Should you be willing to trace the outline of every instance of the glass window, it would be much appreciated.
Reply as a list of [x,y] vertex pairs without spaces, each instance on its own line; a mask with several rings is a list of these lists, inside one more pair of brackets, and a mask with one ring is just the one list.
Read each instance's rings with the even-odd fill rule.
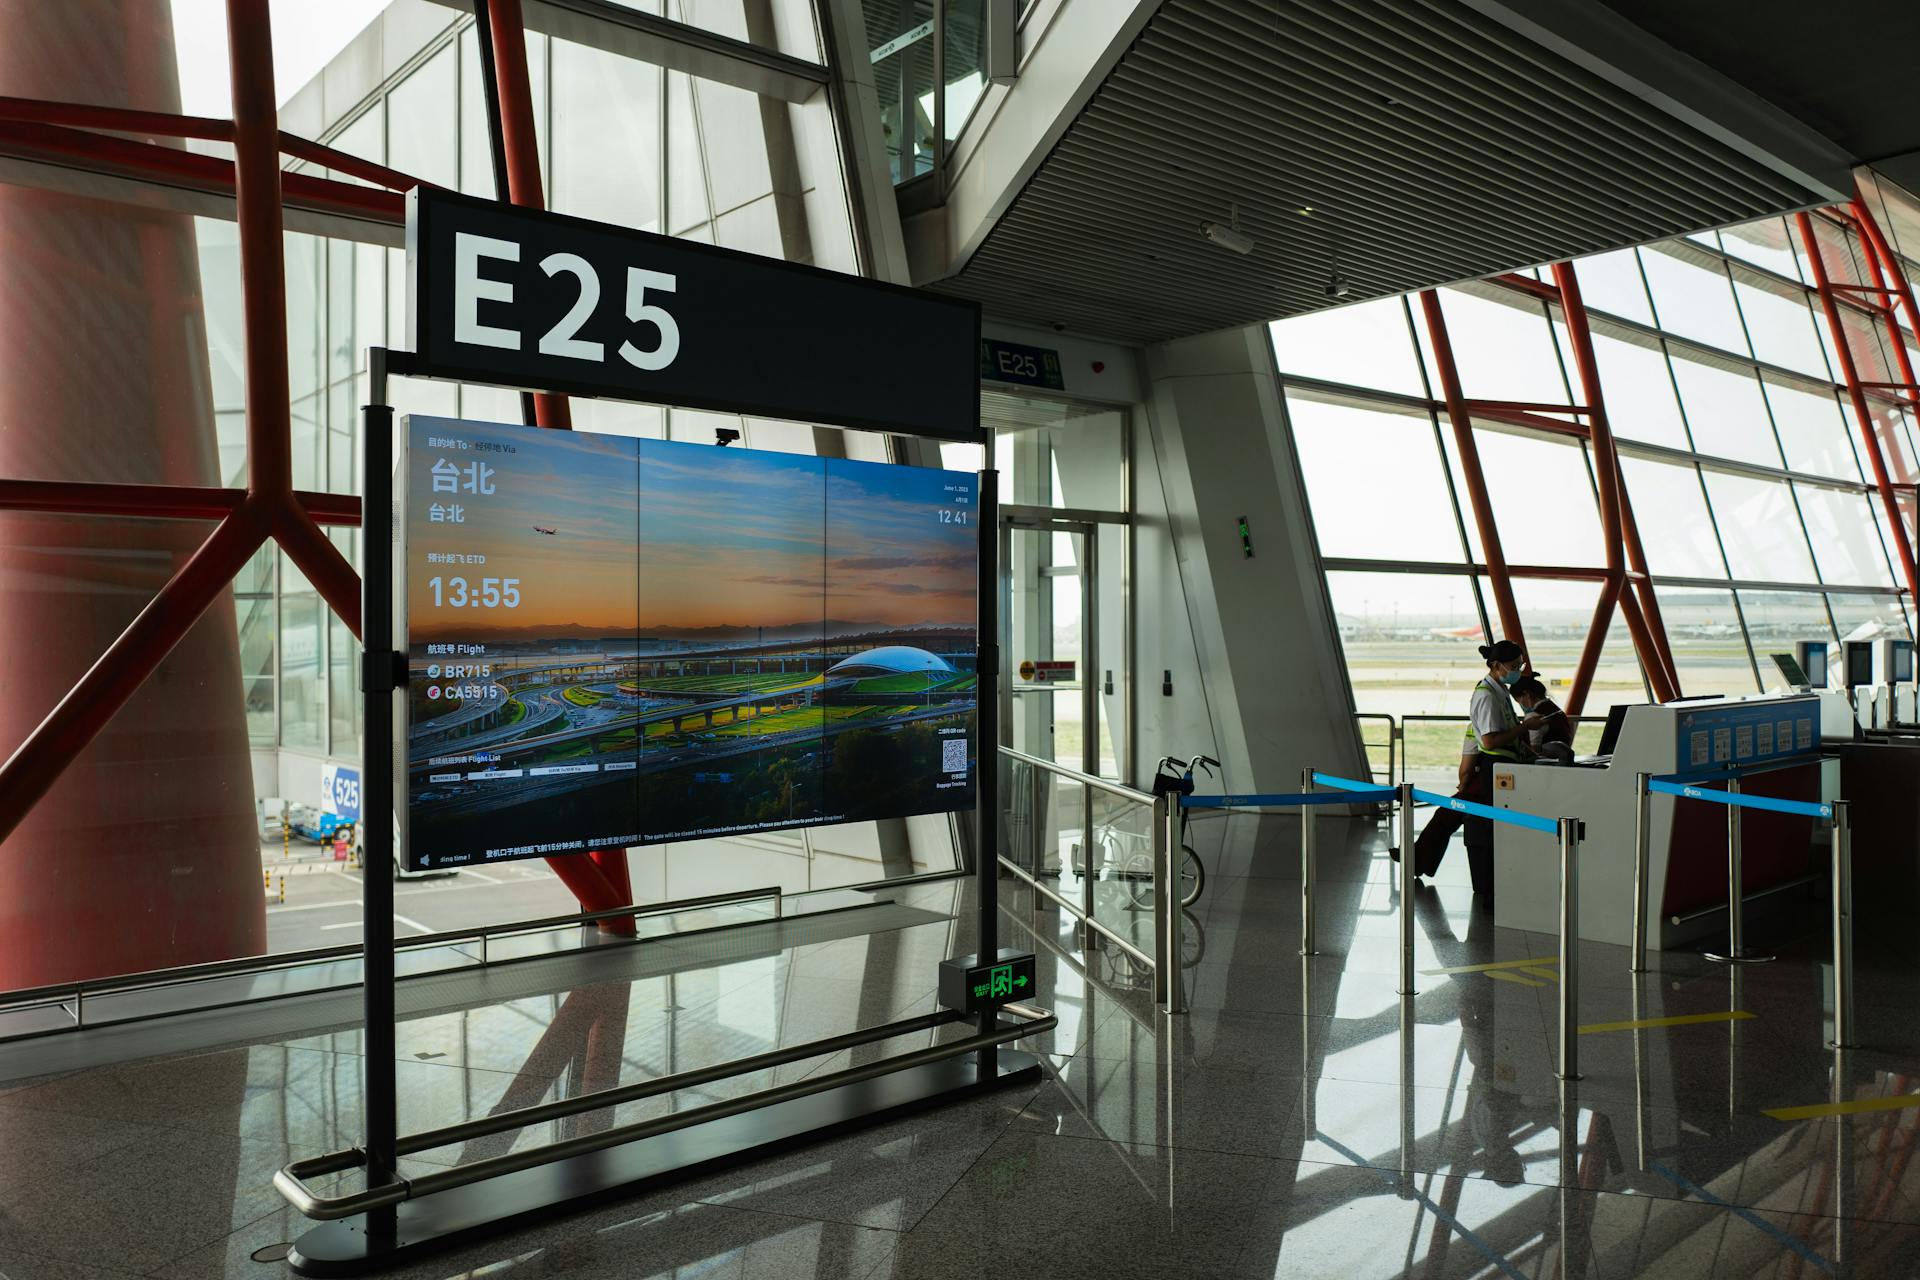
[[1270,327],[1278,367],[1285,373],[1332,382],[1425,397],[1428,393],[1420,374],[1403,300],[1394,296],[1276,321]]
[[292,560],[281,554],[282,597],[280,602],[281,738],[282,746],[323,750],[325,745],[325,689],[322,647],[323,606]]
[[[338,151],[380,164],[386,163],[385,116],[385,99],[380,99],[334,135],[328,144]],[[344,183],[367,186],[373,185],[365,180],[338,170],[327,169],[327,175]]]
[[[1599,597],[1600,584],[1595,581],[1516,579],[1512,587],[1525,632],[1529,663],[1547,685],[1551,696],[1563,702],[1577,670]],[[1614,609],[1585,707],[1586,713],[1600,712],[1617,702],[1645,702],[1647,695],[1644,679],[1619,608]]]
[[1287,394],[1287,406],[1322,555],[1332,557],[1459,562],[1463,556],[1458,530],[1429,415],[1314,396],[1295,388]]
[[459,191],[484,198],[493,198],[495,194],[490,134],[486,111],[483,74],[479,61],[478,39],[474,28],[469,26],[460,34],[458,55],[460,60]]
[[1777,592],[1742,590],[1737,593],[1754,656],[1763,684],[1770,687],[1781,685],[1785,679],[1771,659],[1772,654],[1792,654],[1796,643],[1803,641],[1831,641],[1834,637],[1824,596],[1813,592]]
[[1795,487],[1822,580],[1828,584],[1882,586],[1894,586],[1892,573],[1876,531],[1868,499],[1863,493],[1843,491],[1816,485],[1802,484]]
[[275,722],[273,670],[277,635],[274,599],[266,594],[246,595],[236,594],[235,601],[240,649],[240,666],[245,699],[249,739],[257,745],[274,746]]
[[668,180],[669,229],[673,235],[684,235],[708,222],[710,214],[703,149],[695,121],[691,80],[683,72],[668,72],[668,126],[666,142],[669,163]]
[[1789,486],[1784,482],[1706,469],[1704,475],[1712,508],[1734,578],[1775,582],[1817,582],[1815,572]]
[[1906,614],[1897,597],[1836,593],[1828,594],[1828,601],[1840,639],[1872,634],[1876,628],[1900,638],[1910,638],[1910,632]]
[[1858,481],[1861,475],[1834,387],[1797,383],[1770,374],[1762,377],[1763,387],[1789,470]]
[[1669,241],[1645,248],[1641,253],[1661,329],[1694,339],[1724,351],[1747,354],[1748,348],[1723,262],[1683,242]]
[[1720,229],[1722,248],[1730,255],[1792,279],[1801,279],[1795,248],[1796,240],[1783,217],[1773,217]]
[[1731,591],[1659,587],[1656,592],[1683,695],[1690,696],[1749,694],[1759,690]]
[[[1438,291],[1464,396],[1469,398],[1559,404],[1570,404],[1544,307],[1537,301],[1496,286],[1471,284]],[[1436,369],[1423,315],[1419,317],[1419,331],[1429,369]]]
[[1605,557],[1595,497],[1582,446],[1572,439],[1545,437],[1511,428],[1491,429],[1479,425],[1475,437],[1501,539],[1503,553],[1509,563],[1584,567],[1604,565]]
[[1751,366],[1676,347],[1673,351],[1672,367],[1696,451],[1702,454],[1779,467],[1781,458],[1757,376]]
[[661,140],[659,67],[569,41],[557,40],[552,43],[553,89],[552,208],[559,212],[652,231],[659,230],[658,194]]
[[1574,264],[1583,302],[1589,309],[1650,325],[1653,318],[1636,252],[1631,248],[1575,260]]
[[[1607,418],[1616,437],[1687,449],[1689,444],[1662,344],[1657,338],[1621,328],[1613,331],[1602,320],[1591,325]],[[1556,335],[1564,338],[1564,326],[1555,324]],[[1576,367],[1569,358],[1568,367]]]
[[[1486,671],[1477,646],[1487,643],[1470,579],[1464,575],[1369,573],[1329,570],[1327,583],[1358,711],[1397,714],[1466,714],[1472,689]],[[1453,757],[1457,759],[1461,729],[1452,728]]]
[[1759,274],[1736,268],[1733,272],[1734,286],[1756,359],[1823,379],[1831,377],[1806,294],[1800,287],[1766,279]]
[[1696,467],[1622,454],[1621,461],[1628,496],[1652,572],[1664,576],[1725,578],[1726,569]]
[[450,189],[458,187],[460,157],[457,136],[458,107],[456,50],[451,44],[434,55],[393,89],[388,97],[388,166],[427,182]]

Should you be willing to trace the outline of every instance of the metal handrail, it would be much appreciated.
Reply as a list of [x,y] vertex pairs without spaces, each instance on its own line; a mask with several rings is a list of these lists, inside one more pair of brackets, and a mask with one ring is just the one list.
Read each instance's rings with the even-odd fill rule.
[[1365,754],[1369,748],[1383,744],[1388,752],[1385,785],[1392,786],[1395,775],[1396,745],[1401,736],[1401,729],[1395,716],[1389,713],[1364,713],[1355,711],[1354,716],[1356,722],[1367,720],[1383,720],[1387,722],[1388,734],[1385,744],[1368,742],[1361,736],[1361,745],[1371,781],[1373,771],[1371,761]]
[[[333,1198],[317,1196],[304,1179],[365,1165],[366,1153],[358,1147],[290,1163],[274,1174],[273,1185],[298,1211],[315,1220],[335,1220],[492,1178],[811,1095],[1016,1040],[1057,1027],[1057,1018],[1049,1011],[1022,1005],[1006,1005],[1000,1010],[1022,1020],[950,1042],[645,1121],[634,1122],[521,1151],[516,1151]],[[797,1060],[963,1020],[961,1014],[945,1011],[807,1043],[709,1068],[564,1100],[566,1114],[576,1114]],[[518,1129],[536,1121],[527,1117],[564,1105],[556,1103],[504,1112],[460,1125],[403,1138],[399,1151],[418,1151],[445,1144],[440,1135],[453,1132],[476,1136]]]
[[[20,1007],[45,1004],[67,996],[80,1000],[107,993],[157,988],[238,975],[269,972],[339,959],[360,957],[364,949],[356,943],[272,955],[252,956],[94,979],[86,979],[0,993],[0,1013]],[[735,902],[771,898],[775,903],[775,918],[784,918],[784,891],[778,885],[651,904],[640,904],[526,921],[514,921],[409,937],[396,943],[399,950],[424,950],[499,936],[548,931],[610,919],[666,914]]]
[[[1137,961],[1156,971],[1178,972],[1177,956],[1172,964],[1165,966],[1117,931],[1099,920],[1090,908],[1091,899],[1077,904],[1051,888],[1018,863],[1002,855],[998,861],[1030,887],[1070,913],[1079,921]],[[1150,794],[1002,745],[998,749],[1001,756],[1053,775],[1143,806],[1152,814],[1156,805],[1156,798]],[[1086,872],[1090,877],[1093,853],[1089,802],[1086,818],[1088,828],[1083,837]],[[1152,858],[1157,903],[1163,899],[1161,858]],[[1160,832],[1159,822],[1149,817],[1150,835],[1157,838]],[[1161,931],[1156,928],[1156,944],[1162,944]]]
[[998,749],[1001,756],[1149,807],[1154,803],[1154,796],[1112,780],[1085,773],[1033,755],[1002,745]]

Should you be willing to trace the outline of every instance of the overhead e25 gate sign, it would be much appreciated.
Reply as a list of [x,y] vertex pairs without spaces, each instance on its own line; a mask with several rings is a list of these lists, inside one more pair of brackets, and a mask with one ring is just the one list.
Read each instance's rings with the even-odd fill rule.
[[419,187],[408,196],[409,316],[414,352],[439,376],[476,382],[636,400],[972,441],[978,440],[978,306],[860,278],[691,242]]

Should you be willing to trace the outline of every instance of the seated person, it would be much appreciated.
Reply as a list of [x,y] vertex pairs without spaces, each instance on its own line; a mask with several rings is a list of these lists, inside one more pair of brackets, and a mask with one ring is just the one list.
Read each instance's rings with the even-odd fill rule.
[[1547,695],[1544,685],[1537,675],[1530,673],[1512,686],[1512,696],[1526,714],[1519,725],[1527,730],[1528,740],[1534,755],[1538,760],[1564,763],[1572,760],[1574,732],[1569,718]]

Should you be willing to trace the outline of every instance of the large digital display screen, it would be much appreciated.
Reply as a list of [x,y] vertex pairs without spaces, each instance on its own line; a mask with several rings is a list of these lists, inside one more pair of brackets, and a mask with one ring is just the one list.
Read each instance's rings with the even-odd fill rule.
[[693,444],[412,416],[405,421],[399,471],[399,623],[407,649],[404,865],[415,870],[776,829],[958,810],[972,806],[978,755],[976,727],[977,477],[966,473]]

